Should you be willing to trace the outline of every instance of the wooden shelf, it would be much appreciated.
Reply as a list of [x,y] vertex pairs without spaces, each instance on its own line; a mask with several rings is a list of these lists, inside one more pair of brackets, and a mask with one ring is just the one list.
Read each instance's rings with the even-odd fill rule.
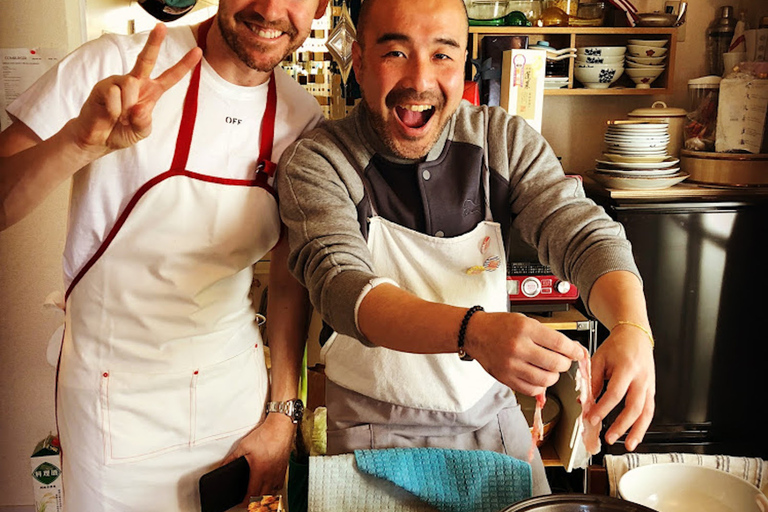
[[586,89],[574,78],[574,59],[568,60],[568,88],[546,89],[543,93],[548,96],[561,96],[565,95],[580,96],[639,96],[672,94],[672,88],[676,55],[677,29],[670,27],[639,27],[635,28],[625,27],[513,27],[469,26],[469,50],[473,60],[480,58],[482,39],[491,36],[527,36],[529,45],[541,40],[548,41],[555,48],[594,46],[614,46],[627,45],[627,39],[664,36],[668,38],[666,68],[649,89],[637,89],[625,72],[609,89]]

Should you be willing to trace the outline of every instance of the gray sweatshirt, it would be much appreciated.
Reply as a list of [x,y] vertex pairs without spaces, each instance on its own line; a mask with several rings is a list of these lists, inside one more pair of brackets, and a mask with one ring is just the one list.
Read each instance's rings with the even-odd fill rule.
[[424,161],[405,161],[393,155],[373,132],[364,108],[357,107],[348,118],[323,124],[286,149],[280,161],[277,176],[281,215],[288,229],[290,244],[289,268],[308,289],[312,303],[331,328],[367,343],[356,324],[356,306],[360,297],[375,277],[366,240],[372,200],[379,216],[431,236],[457,236],[472,230],[484,217],[484,185],[482,169],[485,151],[490,172],[489,191],[493,220],[500,223],[505,239],[509,239],[510,225],[518,230],[523,240],[535,249],[542,264],[550,266],[555,275],[577,286],[586,305],[595,279],[612,270],[626,270],[639,275],[622,226],[608,217],[604,210],[586,197],[579,180],[566,176],[547,142],[521,118],[509,115],[499,107],[475,107],[463,101]]

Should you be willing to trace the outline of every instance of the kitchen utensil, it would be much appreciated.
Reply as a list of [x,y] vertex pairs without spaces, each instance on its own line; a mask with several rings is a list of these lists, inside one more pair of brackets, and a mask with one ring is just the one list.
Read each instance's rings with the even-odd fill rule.
[[631,470],[624,474],[619,481],[619,494],[626,500],[645,505],[661,512],[678,512],[694,510],[705,512],[760,512],[755,498],[760,492],[758,488],[741,478],[727,472],[699,465],[675,463],[662,463],[645,465]]
[[573,494],[567,493],[534,497],[514,504],[499,512],[656,512],[647,507],[609,496],[585,494]]
[[652,82],[662,73],[664,69],[662,66],[658,68],[649,70],[647,69],[629,68],[625,70],[627,74],[636,85],[635,87],[639,89],[646,89],[650,88]]
[[660,190],[668,188],[685,180],[689,175],[685,173],[681,172],[671,175],[645,177],[647,176],[616,176],[593,172],[589,173],[593,179],[602,185],[607,188],[622,190]]
[[736,27],[737,21],[733,14],[733,7],[729,5],[721,6],[720,16],[712,21],[706,31],[706,61],[709,74],[722,76],[724,71],[723,53],[728,52]]
[[627,45],[627,51],[630,56],[643,58],[646,57],[660,57],[664,56],[667,52],[667,48],[649,46],[635,45]]
[[705,184],[736,187],[757,186],[768,186],[768,154],[751,154],[721,153],[697,151],[691,151],[683,149],[681,153],[681,165],[683,170],[691,175],[691,181]]
[[485,25],[498,26],[504,24],[504,17],[509,13],[508,0],[465,0],[469,21],[469,25]]
[[577,65],[574,69],[574,77],[588,89],[606,89],[620,77],[624,71],[623,65],[619,64],[611,65],[599,65],[586,64],[582,65]]
[[[668,132],[670,136],[669,144],[667,149],[669,154],[678,157],[683,146],[684,126],[687,121],[687,113],[683,108],[668,107],[666,103],[662,101],[657,101],[652,104],[650,108],[639,108],[632,111],[627,114],[631,119],[650,121],[662,121],[668,123]],[[629,75],[629,69],[627,71]]]
[[[542,411],[542,420],[544,424],[543,431],[543,439],[540,441],[537,440],[537,446],[547,440],[560,418],[562,407],[559,400],[554,394],[547,393],[545,406]],[[530,428],[532,429],[536,399],[522,394],[517,394],[517,399]]]
[[681,2],[678,15],[661,13],[635,13],[629,12],[630,15],[634,20],[637,26],[646,27],[676,27],[681,25],[684,23],[687,10],[687,2]]

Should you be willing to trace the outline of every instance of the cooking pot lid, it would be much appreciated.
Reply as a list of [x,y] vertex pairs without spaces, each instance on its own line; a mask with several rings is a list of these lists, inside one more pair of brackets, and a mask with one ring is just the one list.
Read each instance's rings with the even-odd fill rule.
[[636,117],[681,117],[686,116],[686,112],[684,109],[675,107],[668,107],[666,103],[662,101],[655,101],[650,108],[639,108],[632,111],[627,116]]
[[689,80],[688,83],[689,88],[719,88],[722,77],[714,75],[706,76]]
[[652,509],[629,501],[602,495],[580,494],[554,494],[550,495],[534,497],[514,504],[499,512],[589,512],[593,511],[604,512],[656,512]]
[[198,1],[196,0],[138,0],[140,6],[152,16],[161,21],[168,22],[173,21],[190,12]]

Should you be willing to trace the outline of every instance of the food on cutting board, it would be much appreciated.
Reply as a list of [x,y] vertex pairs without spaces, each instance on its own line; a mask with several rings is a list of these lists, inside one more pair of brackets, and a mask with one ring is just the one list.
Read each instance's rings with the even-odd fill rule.
[[263,495],[265,496],[252,497],[248,506],[248,512],[283,512],[282,496],[278,495]]

